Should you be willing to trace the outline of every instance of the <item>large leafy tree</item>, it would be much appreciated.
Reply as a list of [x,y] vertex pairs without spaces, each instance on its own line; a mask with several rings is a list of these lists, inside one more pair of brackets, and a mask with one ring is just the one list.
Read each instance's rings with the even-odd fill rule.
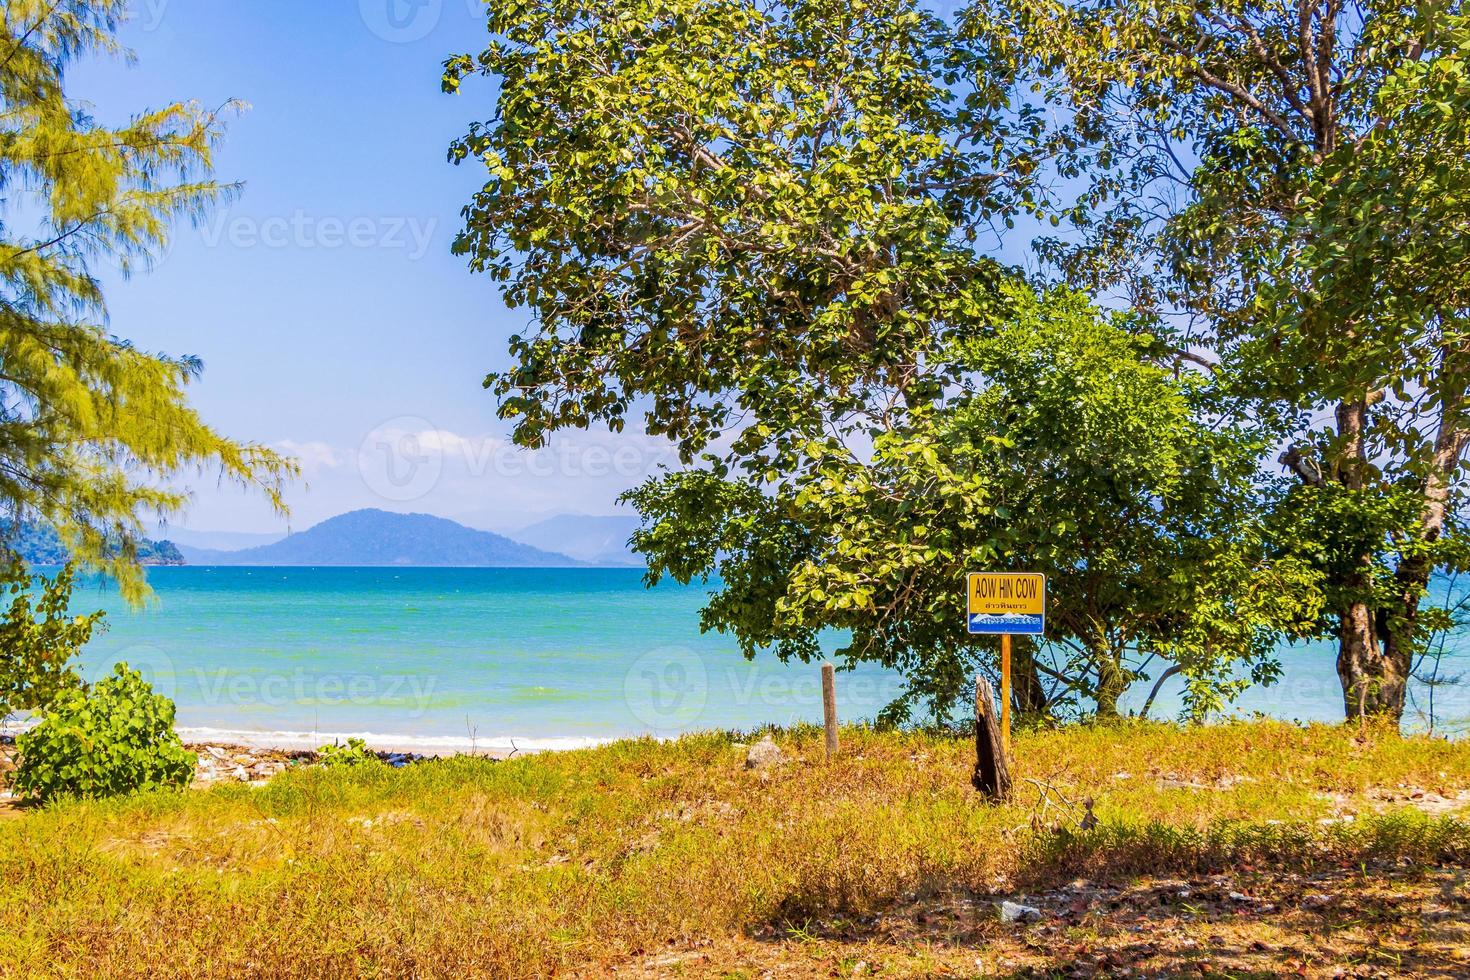
[[103,259],[126,271],[147,264],[174,220],[195,218],[230,190],[206,179],[220,131],[215,114],[184,103],[141,112],[120,127],[102,124],[65,92],[65,70],[79,57],[122,55],[114,32],[125,6],[122,0],[10,0],[0,8],[0,505],[19,515],[39,518],[55,526],[73,554],[115,573],[130,596],[141,595],[141,578],[133,558],[142,531],[140,515],[175,513],[187,499],[170,477],[204,467],[263,490],[279,507],[282,481],[293,473],[293,464],[262,446],[236,443],[207,426],[186,402],[185,389],[201,368],[197,360],[148,353],[109,333],[96,264]]
[[[808,437],[850,418],[856,428],[895,405],[932,399],[945,379],[927,360],[951,336],[983,325],[995,309],[997,268],[977,256],[967,241],[1012,212],[1025,192],[1024,163],[1008,159],[1002,125],[1027,129],[1029,121],[978,110],[997,94],[975,88],[973,113],[956,106],[952,37],[944,25],[910,1],[755,3],[744,0],[559,0],[550,4],[514,1],[491,6],[489,47],[447,62],[444,87],[453,92],[474,74],[499,81],[493,116],[453,145],[452,159],[481,162],[489,179],[465,211],[466,225],[455,247],[504,284],[507,300],[534,313],[536,333],[511,339],[516,367],[488,379],[520,444],[536,446],[554,427],[605,424],[617,430],[634,411],[650,432],[668,434],[690,460],[721,436],[748,472],[760,474]],[[994,139],[1001,153],[973,153],[977,141]]]
[[1046,240],[1044,251],[1072,281],[1092,288],[1119,287],[1132,304],[1174,325],[1181,357],[1206,365],[1236,398],[1229,411],[1282,434],[1281,462],[1296,482],[1278,514],[1278,546],[1316,561],[1326,581],[1347,713],[1401,716],[1414,653],[1445,616],[1424,601],[1431,570],[1463,563],[1459,509],[1467,440],[1463,273],[1464,161],[1463,21],[1457,4],[1416,6],[1312,0],[1274,4],[1179,0],[1140,4],[1100,0],[1001,0],[973,6],[968,35],[992,66],[1008,65],[1036,87],[1031,99],[1059,106],[1055,143],[1060,175],[1082,190],[1071,213],[1081,235]]
[[1253,486],[1261,446],[1248,433],[1210,428],[1199,404],[1206,386],[1157,364],[1158,341],[1101,315],[1076,295],[1037,296],[1017,285],[1007,323],[949,351],[968,383],[941,401],[907,413],[861,452],[830,440],[809,445],[809,464],[765,489],[698,471],[652,480],[629,495],[646,520],[633,541],[650,559],[650,576],[718,581],[703,625],[738,635],[748,656],[769,645],[784,659],[817,657],[820,630],[838,626],[851,636],[839,655],[896,667],[910,684],[889,714],[902,717],[920,699],[937,715],[953,707],[976,668],[990,666],[994,642],[978,643],[965,633],[962,592],[965,573],[978,568],[1025,568],[1047,574],[1050,609],[1046,641],[1019,646],[1017,697],[1024,711],[1056,715],[1080,706],[1104,716],[1118,714],[1120,698],[1135,682],[1184,675],[1187,710],[1197,716],[1219,708],[1244,686],[1243,674],[1264,682],[1275,678],[1273,651],[1281,635],[1301,635],[1315,617],[1315,576],[1303,561],[1269,558]]
[[1023,651],[1020,696],[1029,710],[1086,697],[1103,714],[1158,661],[1188,672],[1201,711],[1217,704],[1240,660],[1256,665],[1293,613],[1256,598],[1272,574],[1246,505],[1256,445],[1205,424],[1203,384],[1175,376],[1173,349],[1067,294],[1039,296],[976,247],[982,237],[1031,206],[1035,116],[969,63],[946,26],[906,0],[868,4],[726,0],[561,1],[494,5],[487,49],[446,63],[448,91],[478,73],[500,83],[493,114],[454,145],[452,159],[483,164],[488,181],[468,206],[457,248],[535,315],[535,333],[512,339],[513,369],[487,379],[522,445],[536,445],[559,426],[622,425],[630,415],[675,440],[693,468],[643,486],[630,497],[646,518],[636,542],[658,575],[720,577],[703,622],[735,633],[748,654],[772,646],[781,657],[816,657],[821,629],[849,629],[848,657],[899,667],[912,685],[896,714],[923,700],[941,714],[992,652],[964,635],[963,572],[979,566],[1042,567],[1057,582],[1056,644]]

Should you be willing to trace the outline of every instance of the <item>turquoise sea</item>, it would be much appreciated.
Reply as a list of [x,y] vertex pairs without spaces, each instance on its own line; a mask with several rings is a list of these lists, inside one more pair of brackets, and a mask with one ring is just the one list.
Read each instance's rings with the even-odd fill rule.
[[[94,679],[126,659],[178,703],[178,727],[197,737],[286,732],[277,741],[315,744],[352,733],[443,749],[571,746],[614,737],[821,720],[819,667],[781,664],[771,654],[746,662],[732,638],[698,630],[705,588],[667,585],[646,589],[638,569],[291,568],[183,567],[150,569],[156,603],[134,611],[108,586],[82,585],[73,598],[76,609],[106,609],[110,627],[86,649],[83,673]],[[1280,684],[1246,693],[1237,709],[1302,720],[1342,718],[1341,696],[1328,647],[1316,646],[1283,650],[1286,673]],[[839,708],[844,719],[870,718],[900,690],[897,679],[879,668],[838,673]],[[1440,720],[1470,717],[1470,692],[1462,686],[1437,693]],[[1177,690],[1166,689],[1153,713],[1168,716],[1177,710]],[[1428,690],[1418,687],[1415,700],[1424,708]]]

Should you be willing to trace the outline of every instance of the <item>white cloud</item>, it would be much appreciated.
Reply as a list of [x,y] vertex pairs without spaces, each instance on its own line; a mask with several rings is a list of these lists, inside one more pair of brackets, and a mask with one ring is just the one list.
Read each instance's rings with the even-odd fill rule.
[[295,457],[305,469],[322,468],[334,468],[342,465],[345,461],[342,454],[325,442],[317,441],[302,442],[290,439],[283,439],[275,443],[275,448],[286,454]]

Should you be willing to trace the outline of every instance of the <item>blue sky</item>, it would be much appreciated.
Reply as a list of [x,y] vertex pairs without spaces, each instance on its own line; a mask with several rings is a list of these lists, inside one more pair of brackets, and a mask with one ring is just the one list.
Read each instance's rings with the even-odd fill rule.
[[[148,349],[201,356],[207,368],[192,397],[207,419],[232,436],[277,445],[301,456],[306,479],[290,493],[294,529],[362,505],[434,513],[493,529],[512,529],[554,512],[615,513],[615,496],[669,459],[662,444],[639,435],[577,434],[533,458],[507,445],[482,377],[506,363],[505,338],[529,325],[524,311],[506,311],[492,283],[449,254],[461,207],[481,181],[477,166],[451,167],[445,149],[472,119],[489,116],[494,89],[477,83],[455,98],[439,91],[440,64],[449,53],[481,49],[486,36],[481,0],[135,0],[133,18],[122,33],[138,62],[95,62],[80,66],[69,76],[71,91],[108,122],[182,98],[213,106],[238,98],[251,107],[232,121],[216,162],[219,179],[244,182],[240,197],[196,228],[182,227],[155,269],[122,282],[106,270],[112,331]],[[196,500],[180,526],[271,532],[284,526],[263,503],[204,474],[189,480]]]

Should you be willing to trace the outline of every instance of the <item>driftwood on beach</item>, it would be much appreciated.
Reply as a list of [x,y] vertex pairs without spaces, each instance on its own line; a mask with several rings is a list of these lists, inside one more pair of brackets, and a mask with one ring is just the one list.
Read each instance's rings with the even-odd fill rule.
[[1001,728],[996,712],[993,688],[986,678],[977,675],[976,682],[975,725],[976,761],[972,782],[976,789],[996,802],[1003,802],[1009,798],[1012,784],[1001,736]]

